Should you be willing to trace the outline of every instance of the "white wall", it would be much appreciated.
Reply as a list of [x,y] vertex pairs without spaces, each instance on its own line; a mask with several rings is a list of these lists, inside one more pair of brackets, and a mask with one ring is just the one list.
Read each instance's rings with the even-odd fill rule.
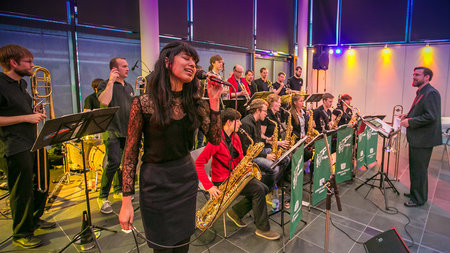
[[337,95],[347,93],[353,97],[352,104],[358,107],[363,114],[387,114],[386,120],[390,121],[392,114],[392,108],[396,105],[402,105],[407,113],[415,97],[416,88],[411,86],[413,69],[417,66],[425,66],[431,68],[434,74],[431,84],[441,93],[442,116],[450,117],[450,80],[449,76],[450,70],[450,44],[432,44],[430,53],[424,52],[425,44],[401,45],[388,45],[390,53],[383,53],[384,46],[363,46],[353,47],[354,53],[352,57],[349,52],[346,48],[341,55],[330,55],[330,63],[327,72],[320,70],[318,79],[316,70],[312,70],[312,55],[310,49],[308,60],[308,93],[317,91],[317,79],[319,86],[319,93],[323,93],[325,89],[337,97]]

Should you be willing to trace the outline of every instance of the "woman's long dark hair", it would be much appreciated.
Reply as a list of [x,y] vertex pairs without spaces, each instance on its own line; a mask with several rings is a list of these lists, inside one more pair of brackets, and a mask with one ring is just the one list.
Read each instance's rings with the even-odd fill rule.
[[[194,48],[185,42],[180,42],[178,41],[167,44],[161,51],[158,59],[155,64],[154,71],[150,77],[148,90],[154,103],[155,109],[150,121],[151,125],[158,127],[163,128],[169,125],[171,121],[171,108],[173,100],[173,94],[171,90],[170,76],[172,75],[171,68],[174,61],[174,57],[180,53],[183,52],[192,57],[197,64],[199,60],[198,54]],[[182,96],[182,103],[183,109],[192,123],[192,128],[195,129],[199,127],[200,123],[200,119],[196,112],[201,95],[199,88],[199,81],[196,76],[192,81],[183,85]],[[168,60],[168,67],[166,67],[166,57]]]
[[298,114],[296,108],[297,110],[295,103],[299,100],[301,99],[301,95],[295,94],[291,96],[291,109],[290,111],[293,119],[298,126],[299,124],[299,120],[297,116]]

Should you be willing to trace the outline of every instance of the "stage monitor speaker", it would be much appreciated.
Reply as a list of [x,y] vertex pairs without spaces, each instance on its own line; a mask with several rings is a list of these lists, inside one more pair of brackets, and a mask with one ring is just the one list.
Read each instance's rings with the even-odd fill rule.
[[313,55],[313,69],[322,70],[328,70],[329,62],[329,54],[326,49],[326,47],[318,46],[316,47],[315,48],[315,52]]
[[395,253],[408,253],[410,252],[408,248],[403,241],[397,232],[395,228],[384,232],[370,239],[366,242],[364,244],[367,253]]

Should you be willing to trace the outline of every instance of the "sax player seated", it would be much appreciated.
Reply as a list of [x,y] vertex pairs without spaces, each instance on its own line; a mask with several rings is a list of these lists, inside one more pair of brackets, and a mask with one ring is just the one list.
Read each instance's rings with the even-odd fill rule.
[[[197,173],[200,181],[204,187],[209,193],[211,198],[217,198],[223,193],[219,190],[218,186],[228,178],[231,172],[239,163],[244,158],[240,139],[236,132],[241,125],[240,119],[241,115],[235,110],[227,107],[222,113],[222,140],[218,146],[208,143],[195,162]],[[237,226],[242,228],[248,225],[241,220],[252,208],[254,213],[256,228],[255,234],[269,240],[276,240],[280,238],[279,234],[270,230],[265,196],[269,191],[268,187],[263,183],[254,178],[243,188],[240,194],[245,197],[234,205],[227,213],[227,217],[231,219]],[[205,163],[206,165],[212,156],[211,169],[211,180],[209,180],[205,170]],[[252,166],[249,162],[248,166]]]

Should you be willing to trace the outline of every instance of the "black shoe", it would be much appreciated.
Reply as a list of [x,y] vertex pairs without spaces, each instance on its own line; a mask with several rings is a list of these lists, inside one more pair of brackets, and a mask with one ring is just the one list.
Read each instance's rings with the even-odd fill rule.
[[49,229],[54,228],[56,227],[56,223],[54,222],[50,222],[40,219],[39,219],[36,224],[36,230],[37,228],[44,229]]
[[413,195],[409,193],[404,193],[403,195],[409,198],[413,198]]
[[39,247],[42,243],[42,241],[38,238],[32,235],[29,236],[20,238],[14,238],[13,240],[13,244],[20,247],[28,249]]
[[408,207],[416,207],[421,206],[424,204],[419,204],[416,202],[412,200],[408,200],[410,201],[404,203],[405,206]]

